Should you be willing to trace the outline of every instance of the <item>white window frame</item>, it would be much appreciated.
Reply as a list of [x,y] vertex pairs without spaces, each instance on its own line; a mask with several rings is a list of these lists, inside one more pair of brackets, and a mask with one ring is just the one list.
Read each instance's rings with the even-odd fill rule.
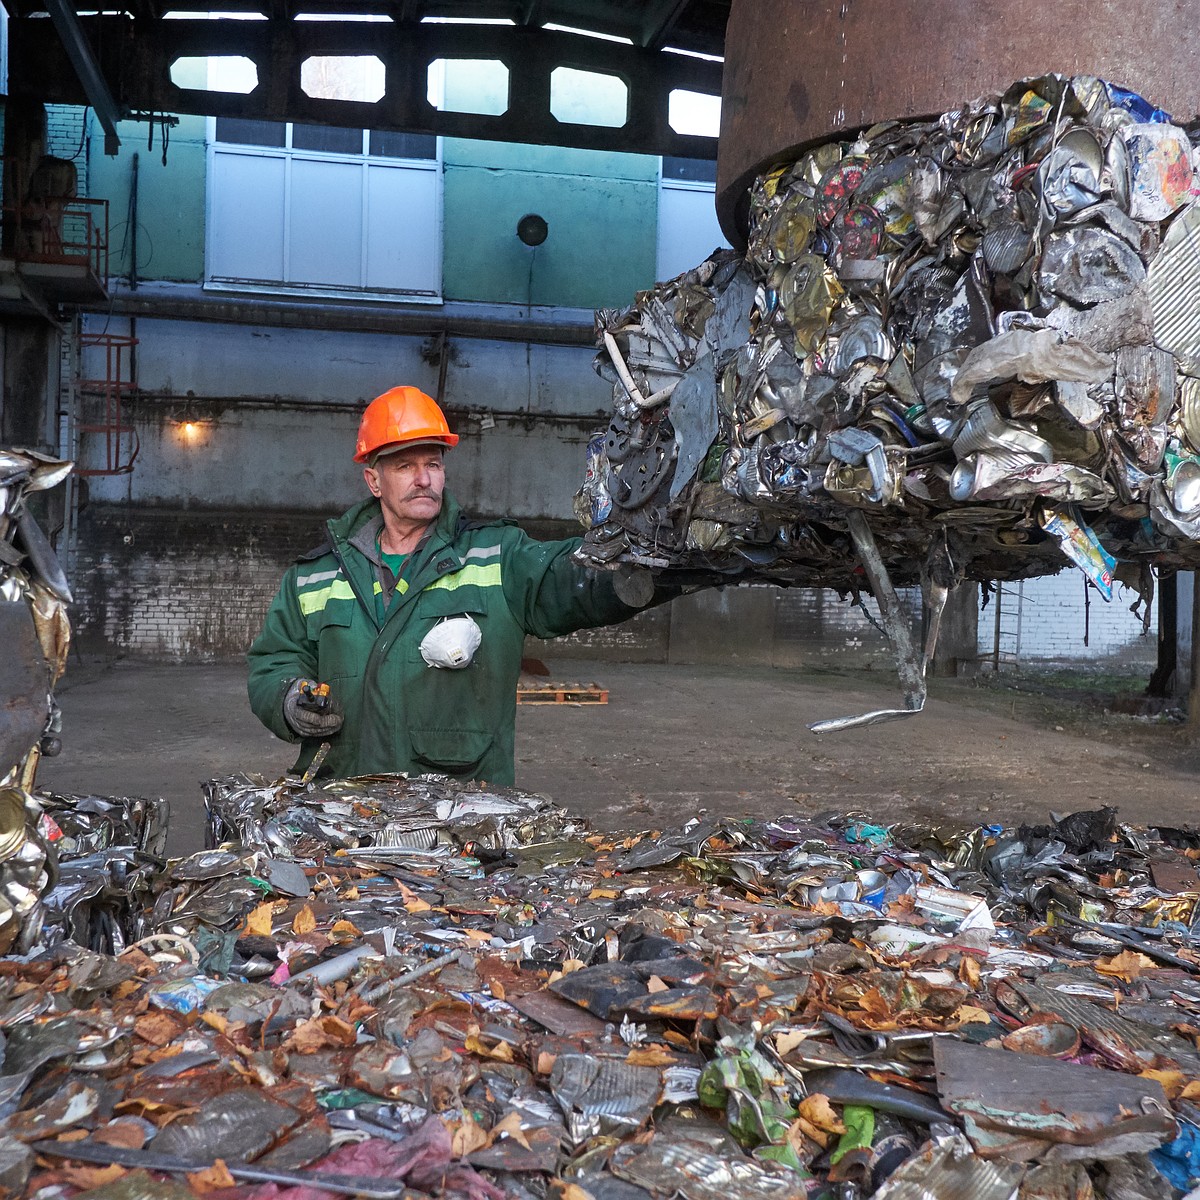
[[[663,171],[663,159],[660,155],[658,159],[658,187],[656,209],[655,271],[657,276],[659,272],[661,249],[661,231],[662,211],[661,196],[663,191],[702,192],[713,196],[715,203],[716,181],[698,180],[687,180],[664,176]],[[702,260],[699,260],[688,267],[698,266]],[[722,242],[729,245],[722,232]],[[710,253],[715,246],[705,253]]]
[[8,95],[8,12],[4,6],[0,4],[0,94]]
[[[429,160],[369,154],[370,128],[362,129],[362,153],[328,152],[291,148],[293,122],[285,122],[285,146],[279,147],[220,141],[216,137],[216,117],[207,117],[206,128],[205,274],[203,289],[284,296],[378,301],[382,302],[439,304],[443,303],[444,237],[444,197],[443,138],[437,136],[435,156]],[[437,287],[435,292],[399,292],[381,289],[337,287],[333,285],[275,283],[212,278],[214,214],[213,201],[214,159],[229,146],[237,155],[284,159],[284,263],[290,260],[291,223],[290,218],[292,162],[299,161],[360,163],[364,176],[370,166],[396,167],[437,172],[434,221],[438,234],[436,239]],[[366,279],[368,248],[365,237],[361,246],[360,278]],[[364,182],[362,190],[363,228],[368,228],[368,190]]]

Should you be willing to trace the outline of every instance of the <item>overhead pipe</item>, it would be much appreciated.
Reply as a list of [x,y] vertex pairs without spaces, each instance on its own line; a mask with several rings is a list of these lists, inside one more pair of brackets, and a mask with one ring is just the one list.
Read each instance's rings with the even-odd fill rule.
[[259,325],[269,327],[369,332],[416,336],[528,342],[546,345],[593,347],[595,336],[592,321],[567,322],[440,311],[423,306],[372,305],[328,302],[313,306],[264,296],[213,294],[173,295],[164,291],[141,289],[136,295],[115,293],[107,310],[116,315]]

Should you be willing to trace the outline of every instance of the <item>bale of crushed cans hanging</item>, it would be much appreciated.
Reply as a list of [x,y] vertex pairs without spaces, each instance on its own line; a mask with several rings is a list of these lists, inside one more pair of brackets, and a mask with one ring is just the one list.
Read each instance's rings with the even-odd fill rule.
[[0,959],[0,1187],[6,1195],[124,1200],[207,1195],[229,1200],[321,1200],[328,1196],[542,1200],[817,1200],[1164,1200],[1200,1184],[1200,832],[1177,828],[1133,829],[1106,807],[1023,828],[879,826],[860,814],[689,822],[674,829],[598,835],[543,797],[428,777],[381,776],[312,784],[235,776],[208,785],[211,848],[170,862],[147,899],[148,935],[111,956],[54,937],[27,957]]
[[[879,123],[851,141],[831,141],[759,177],[750,191],[747,253],[718,252],[697,268],[639,295],[632,308],[599,313],[599,372],[613,383],[614,410],[608,431],[592,439],[576,510],[588,530],[581,554],[588,563],[620,569],[631,598],[651,592],[637,572],[709,583],[751,581],[873,592],[884,609],[892,586],[922,584],[935,628],[946,588],[961,580],[1020,580],[1077,565],[1107,601],[1116,580],[1152,595],[1151,569],[1195,569],[1200,563],[1200,199],[1196,128],[1181,128],[1141,97],[1096,78],[1052,76],[1026,80],[933,120]],[[911,670],[905,688],[911,709],[920,707]]]
[[66,608],[71,598],[67,581],[50,544],[31,510],[31,498],[63,482],[74,465],[30,450],[0,449],[0,701],[0,863],[0,953],[29,949],[40,932],[43,912],[41,898],[54,881],[55,865],[42,810],[31,792],[40,756],[58,752],[61,720],[52,692],[65,667],[70,634]]

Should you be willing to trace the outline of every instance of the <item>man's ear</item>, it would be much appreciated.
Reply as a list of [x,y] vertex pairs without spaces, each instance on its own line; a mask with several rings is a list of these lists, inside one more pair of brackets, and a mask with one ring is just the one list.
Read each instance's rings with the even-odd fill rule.
[[375,469],[371,467],[364,467],[363,476],[367,486],[372,495],[377,499],[381,496],[377,473]]

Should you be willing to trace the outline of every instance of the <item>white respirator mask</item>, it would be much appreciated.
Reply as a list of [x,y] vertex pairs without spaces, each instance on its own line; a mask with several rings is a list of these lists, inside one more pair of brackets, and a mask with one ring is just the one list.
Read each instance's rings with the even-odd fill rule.
[[482,632],[478,624],[469,616],[464,615],[447,619],[434,626],[421,642],[419,647],[422,658],[431,667],[443,669],[462,669],[470,664],[482,641]]

